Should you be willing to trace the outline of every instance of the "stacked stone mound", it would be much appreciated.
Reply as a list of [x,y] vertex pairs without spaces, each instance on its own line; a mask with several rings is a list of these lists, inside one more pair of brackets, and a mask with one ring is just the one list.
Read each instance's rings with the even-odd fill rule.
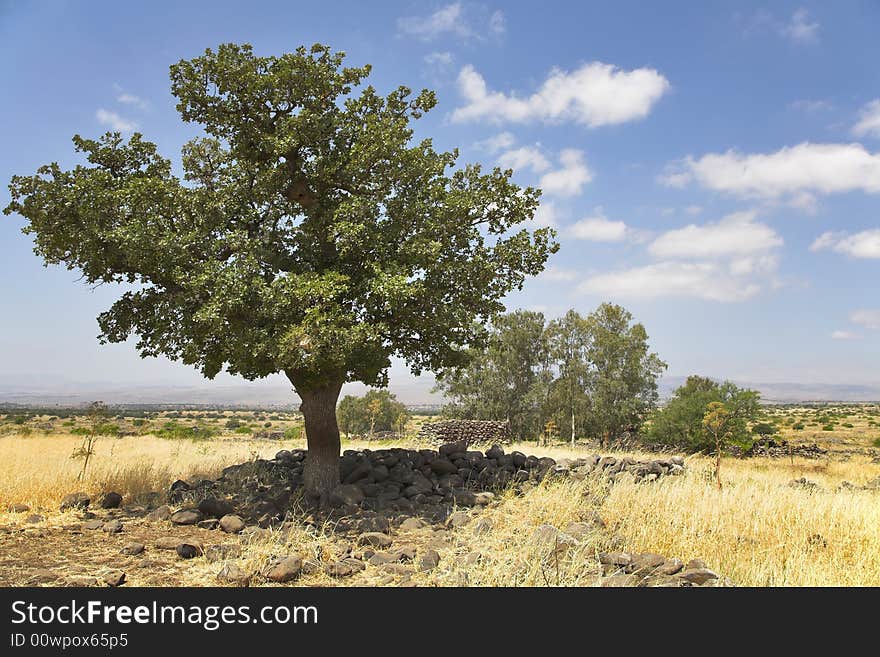
[[507,443],[511,441],[509,422],[505,421],[483,420],[447,420],[424,424],[419,433],[419,438],[432,443],[440,445],[451,443],[465,442],[469,445],[480,444]]
[[[453,506],[465,507],[486,505],[494,498],[493,491],[512,483],[536,482],[548,477],[567,477],[582,479],[592,473],[614,481],[626,475],[637,481],[652,481],[662,476],[680,474],[685,468],[680,456],[649,461],[595,455],[587,458],[555,460],[548,457],[527,456],[520,452],[505,453],[501,446],[495,444],[485,452],[471,450],[465,441],[440,446],[439,450],[426,449],[414,450],[397,448],[373,450],[346,450],[340,460],[341,485],[330,495],[329,504],[344,513],[367,511],[390,513],[417,513],[426,517],[445,518]],[[184,505],[188,504],[206,518],[220,518],[233,513],[266,527],[282,521],[291,501],[302,485],[306,450],[281,450],[272,461],[261,459],[225,468],[218,479],[193,482],[178,481],[171,485],[170,502]]]
[[808,458],[818,458],[828,453],[828,450],[820,447],[816,444],[804,445],[791,445],[787,440],[763,439],[754,442],[749,450],[745,452],[745,456],[755,456],[786,457],[790,455]]

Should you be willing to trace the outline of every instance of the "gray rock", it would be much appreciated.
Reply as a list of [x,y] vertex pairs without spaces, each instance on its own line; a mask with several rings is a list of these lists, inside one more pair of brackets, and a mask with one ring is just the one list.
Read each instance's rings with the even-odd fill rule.
[[271,581],[278,583],[283,583],[299,577],[303,569],[303,561],[301,557],[293,555],[283,559],[275,565],[267,572],[266,577]]
[[463,527],[471,521],[471,517],[466,511],[456,511],[450,515],[446,522],[447,525],[456,528]]
[[84,510],[90,505],[91,499],[85,492],[75,492],[67,495],[63,498],[60,507],[61,511],[80,509]]
[[113,570],[104,575],[103,580],[108,586],[113,587],[117,587],[121,585],[125,582],[126,578],[125,572],[118,570]]
[[335,562],[329,563],[324,566],[324,572],[329,576],[335,578],[343,578],[351,576],[355,573],[355,568],[349,563],[345,561],[339,561]]
[[95,530],[102,529],[104,525],[104,521],[97,519],[93,519],[95,520],[90,520],[82,524],[82,529],[87,530]]
[[97,585],[97,580],[95,577],[79,575],[81,576],[74,575],[67,578],[65,582],[67,586],[76,587],[92,587]]
[[458,468],[450,461],[446,459],[438,458],[430,462],[430,467],[433,472],[439,475],[453,474],[458,472]]
[[188,560],[201,555],[202,551],[201,545],[196,544],[192,542],[182,542],[177,545],[175,549],[178,556],[182,559]]
[[194,525],[203,520],[203,514],[197,509],[182,509],[171,515],[170,519],[173,524],[178,525]]
[[198,528],[211,531],[215,530],[219,527],[219,523],[217,519],[213,518],[202,520],[197,523]]
[[238,516],[229,514],[220,518],[219,525],[222,530],[227,533],[233,533],[233,534],[241,532],[246,526],[243,520]]
[[101,507],[105,509],[111,509],[120,508],[122,501],[122,497],[119,493],[113,492],[107,492],[103,497],[101,503]]
[[198,509],[206,518],[218,518],[233,513],[234,507],[232,503],[227,500],[213,497],[208,497],[199,502]]
[[357,542],[361,545],[366,545],[381,548],[386,548],[391,546],[393,541],[392,541],[391,537],[386,534],[379,532],[367,532],[360,535]]
[[334,489],[329,496],[329,500],[330,505],[337,508],[348,505],[357,506],[361,504],[365,498],[364,494],[359,487],[353,484],[343,484]]
[[435,549],[428,549],[422,556],[419,562],[419,570],[424,571],[428,571],[438,567],[440,560],[440,555]]
[[156,539],[154,545],[157,549],[168,550],[175,550],[178,544],[180,544],[180,540],[175,537],[166,536]]
[[665,561],[662,565],[657,568],[656,573],[660,575],[665,575],[670,576],[679,573],[684,567],[682,561],[677,558],[673,558]]
[[404,532],[409,531],[415,531],[420,529],[426,526],[425,522],[419,518],[414,517],[410,517],[403,521],[400,525],[399,530]]
[[216,544],[208,547],[205,551],[205,557],[208,562],[214,562],[237,558],[241,556],[241,546],[236,544]]
[[696,585],[702,585],[711,580],[718,579],[718,575],[712,571],[706,568],[689,568],[679,573],[677,577]]
[[120,519],[115,519],[107,522],[103,524],[102,529],[105,533],[113,534],[122,532],[123,528],[123,524]]
[[162,505],[147,514],[146,519],[152,521],[163,521],[168,520],[171,516],[171,511],[169,505]]
[[122,547],[121,553],[127,555],[132,556],[136,556],[141,554],[144,552],[145,548],[144,544],[137,542],[131,542]]
[[233,584],[237,586],[247,587],[250,583],[250,576],[236,564],[228,563],[222,567],[217,576],[218,581]]
[[30,514],[25,520],[26,523],[33,524],[39,523],[44,521],[44,516],[37,514]]
[[654,553],[633,554],[629,570],[635,573],[644,574],[652,572],[664,564],[667,560],[664,556]]
[[629,566],[632,562],[632,557],[629,553],[621,552],[601,552],[598,556],[600,564],[622,567]]
[[30,511],[30,507],[26,504],[16,503],[9,506],[8,511],[10,513],[25,513]]

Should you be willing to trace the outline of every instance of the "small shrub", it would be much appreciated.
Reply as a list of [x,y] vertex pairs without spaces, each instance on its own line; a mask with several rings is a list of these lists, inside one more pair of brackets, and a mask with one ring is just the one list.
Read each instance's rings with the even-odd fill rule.
[[873,439],[872,445],[875,447],[880,448],[880,437]]
[[251,427],[247,426],[238,426],[234,431],[234,433],[239,434],[248,434],[252,433],[252,431]]
[[285,440],[297,440],[302,439],[303,427],[299,426],[291,426],[285,430],[284,435]]
[[830,432],[835,430],[835,425],[833,424],[826,424],[822,426],[822,431],[826,431]]
[[797,422],[791,426],[793,430],[797,430],[799,431],[804,429],[805,427],[803,422]]

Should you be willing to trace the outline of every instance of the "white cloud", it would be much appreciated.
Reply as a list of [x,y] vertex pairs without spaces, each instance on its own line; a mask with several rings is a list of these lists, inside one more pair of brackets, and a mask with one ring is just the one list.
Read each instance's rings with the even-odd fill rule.
[[689,215],[694,216],[700,214],[703,210],[702,206],[696,205],[690,205],[685,208],[685,212]]
[[880,138],[880,99],[875,99],[864,106],[860,112],[860,116],[859,120],[852,130],[853,135],[861,137],[864,136],[871,136]]
[[854,311],[850,314],[849,319],[853,323],[868,329],[875,330],[880,329],[880,309],[862,309]]
[[531,222],[538,227],[555,227],[557,223],[558,214],[554,204],[551,202],[541,202]]
[[613,221],[604,216],[599,208],[595,216],[583,218],[572,225],[569,231],[572,236],[577,239],[600,242],[619,242],[625,240],[632,231],[623,221]]
[[[769,252],[783,244],[782,238],[769,226],[755,222],[755,212],[741,212],[726,216],[716,223],[709,223],[702,225],[691,224],[683,228],[667,231],[654,240],[647,249],[651,254],[660,258],[673,258],[708,259],[748,256]],[[741,270],[745,266],[741,261],[739,266]]]
[[541,177],[539,185],[544,193],[562,196],[572,196],[580,193],[583,185],[591,181],[593,177],[592,173],[584,162],[583,152],[575,149],[563,149],[558,156],[561,168],[547,172]]
[[122,92],[117,95],[116,100],[121,103],[131,105],[143,110],[147,108],[147,102],[137,96],[129,93]]
[[540,173],[550,168],[550,163],[537,147],[528,146],[524,146],[517,149],[507,151],[501,154],[498,159],[498,164],[505,169],[510,168],[515,170],[524,169],[530,169],[536,173]]
[[[444,35],[450,35],[467,40],[482,40],[485,32],[495,35],[501,35],[506,31],[504,13],[498,10],[487,17],[484,10],[479,18],[470,8],[466,11],[461,2],[455,2],[444,6],[427,16],[413,16],[400,18],[397,22],[398,29],[401,33],[418,38],[424,41],[431,41]],[[479,27],[473,26],[478,22]]]
[[644,68],[627,71],[599,62],[590,62],[569,73],[559,69],[552,70],[537,92],[525,98],[501,92],[489,91],[483,77],[470,65],[464,67],[459,74],[458,85],[466,104],[453,112],[452,120],[458,122],[477,120],[523,122],[535,121],[552,122],[572,121],[592,128],[623,123],[646,117],[653,106],[669,88],[669,82],[657,70]]
[[793,14],[790,20],[779,28],[780,34],[799,44],[804,44],[815,43],[818,39],[818,32],[820,25],[818,21],[811,20],[809,12],[803,8],[799,8]]
[[97,109],[96,118],[101,124],[109,126],[112,130],[120,132],[131,132],[138,128],[138,124],[122,117],[118,114],[114,112],[103,109]]
[[822,99],[815,100],[811,99],[802,99],[791,103],[791,107],[796,110],[802,111],[810,114],[832,110],[834,106],[830,101]]
[[509,132],[502,132],[486,139],[474,143],[474,148],[486,151],[490,153],[494,153],[512,147],[516,142],[515,137]]
[[609,297],[645,299],[668,298],[695,298],[723,302],[734,302],[747,300],[760,292],[760,285],[731,275],[724,267],[716,263],[659,262],[654,264],[593,276],[582,283],[578,288],[580,292],[597,294]]
[[840,330],[836,330],[831,333],[831,338],[835,340],[852,340],[861,339],[861,335],[850,331]]
[[[733,213],[716,222],[666,231],[652,241],[646,250],[659,262],[593,276],[580,285],[579,290],[613,297],[652,298],[692,298],[724,302],[739,302],[752,298],[766,288],[775,286],[779,260],[776,251],[784,244],[780,236],[770,227],[755,221],[755,212]],[[623,236],[638,235],[637,231],[625,226]]]
[[494,34],[503,34],[506,30],[506,23],[504,15],[501,10],[495,10],[490,17],[488,27],[490,32]]
[[424,60],[428,65],[439,68],[442,68],[450,66],[454,60],[453,54],[447,51],[439,52],[432,52],[424,56]]
[[573,271],[550,266],[543,271],[539,276],[541,278],[547,281],[558,282],[568,282],[577,278],[577,273]]
[[880,193],[880,153],[871,153],[860,144],[815,144],[806,142],[792,147],[786,147],[772,153],[742,154],[732,150],[722,153],[709,153],[697,159],[689,157],[670,167],[659,179],[668,186],[681,187],[694,181],[706,188],[747,198],[774,199],[785,199],[796,204],[807,205],[814,201],[814,195],[862,191],[868,193]]
[[869,259],[880,259],[880,229],[870,229],[849,235],[845,232],[825,232],[814,241],[810,247],[810,251],[830,250],[856,258]]

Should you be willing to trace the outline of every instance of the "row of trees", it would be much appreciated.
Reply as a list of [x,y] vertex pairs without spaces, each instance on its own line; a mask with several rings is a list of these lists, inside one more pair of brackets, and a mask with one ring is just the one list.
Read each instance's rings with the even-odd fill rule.
[[346,395],[340,402],[337,408],[337,417],[340,430],[349,435],[357,435],[372,434],[378,431],[395,431],[399,434],[403,434],[410,415],[405,405],[397,400],[395,395],[386,390],[369,390],[364,396],[360,397]]
[[634,322],[631,314],[619,305],[604,303],[586,317],[572,310],[561,318],[547,322],[541,312],[517,311],[500,316],[489,328],[483,349],[470,349],[470,364],[462,368],[442,370],[438,374],[438,388],[450,402],[443,410],[446,415],[468,419],[507,419],[516,439],[534,439],[549,427],[559,427],[562,435],[572,441],[581,437],[599,437],[604,443],[628,431],[637,430],[658,399],[657,380],[667,365],[649,350],[647,333],[642,325]]

